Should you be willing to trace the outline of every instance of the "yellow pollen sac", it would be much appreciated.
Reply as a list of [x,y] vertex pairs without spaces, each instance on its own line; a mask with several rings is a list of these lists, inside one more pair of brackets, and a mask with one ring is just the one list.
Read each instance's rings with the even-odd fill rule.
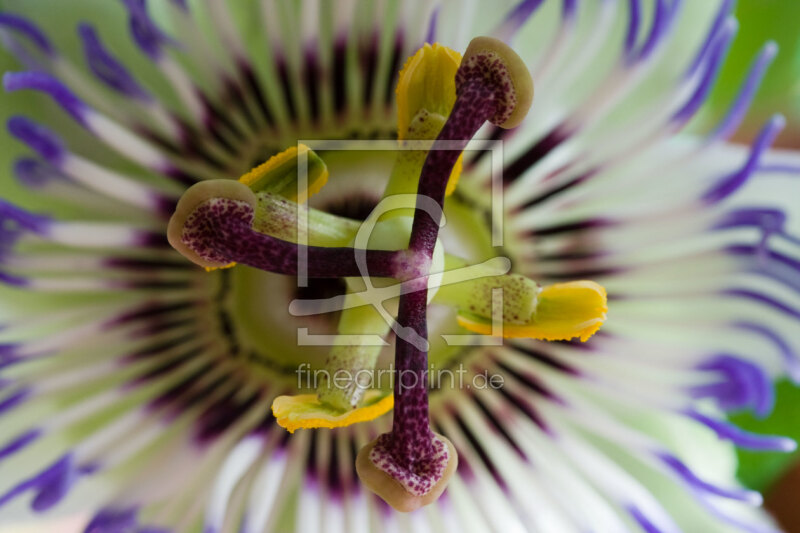
[[306,394],[290,396],[279,396],[273,400],[272,411],[279,425],[291,433],[298,429],[327,428],[343,427],[376,419],[393,408],[393,394],[372,390],[366,394],[361,406],[353,410],[344,411],[320,401],[316,394]]
[[[275,155],[239,178],[240,182],[248,186],[255,192],[267,192],[280,195],[298,203],[305,203],[309,197],[319,192],[326,183],[329,175],[327,167],[320,157],[306,145],[299,144]],[[304,187],[299,187],[298,183],[299,159],[301,155],[305,156],[307,164],[306,182]]]
[[501,335],[507,338],[532,338],[551,341],[578,338],[584,342],[597,332],[606,319],[608,309],[606,290],[600,285],[591,281],[576,281],[556,284],[543,288],[539,295],[535,311],[529,322],[525,324],[500,323],[493,326],[492,319],[469,313],[459,313],[458,322],[461,326],[476,333],[487,335]]
[[[304,144],[291,147],[275,155],[239,178],[239,182],[247,186],[255,193],[272,193],[301,204],[306,202],[308,198],[319,192],[327,182],[329,175],[327,167],[322,159],[312,150]],[[304,155],[306,159],[306,179],[305,188],[299,185],[299,155]],[[233,262],[227,265],[216,267],[204,267],[207,272],[234,267],[237,263]]]
[[[449,116],[456,99],[455,76],[462,59],[461,53],[436,43],[426,44],[407,60],[399,75],[399,79],[396,89],[398,116],[398,139],[402,141],[406,139],[420,140],[436,138],[444,123],[444,119]],[[423,132],[418,130],[416,134],[408,132],[412,123],[421,111],[440,118],[436,127]],[[448,195],[454,191],[462,168],[462,157],[460,157],[451,174],[446,193]]]

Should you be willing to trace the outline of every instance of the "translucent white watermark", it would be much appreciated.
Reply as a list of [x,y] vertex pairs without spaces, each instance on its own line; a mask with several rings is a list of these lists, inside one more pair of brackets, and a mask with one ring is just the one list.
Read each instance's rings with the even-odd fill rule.
[[487,371],[472,373],[462,365],[445,368],[438,368],[434,364],[426,371],[398,370],[392,365],[386,368],[376,369],[362,369],[355,371],[340,369],[333,371],[325,369],[313,369],[309,363],[303,363],[296,368],[297,389],[319,390],[320,386],[326,389],[352,390],[356,388],[379,390],[393,390],[400,394],[407,390],[417,389],[424,384],[427,389],[459,389],[476,390],[501,389],[505,384],[504,375]]
[[[424,211],[443,228],[447,223],[441,207],[431,198],[414,194],[400,194],[383,198],[370,215],[360,226],[353,243],[356,262],[365,288],[359,292],[322,299],[292,300],[288,311],[294,316],[308,316],[339,311],[365,305],[372,306],[399,338],[424,351],[429,347],[428,341],[419,337],[413,329],[400,327],[386,307],[387,302],[414,290],[412,280],[379,287],[374,285],[367,269],[366,250],[371,236],[382,215],[398,209],[414,209]],[[315,151],[428,151],[433,150],[486,151],[490,153],[491,209],[489,215],[492,221],[491,245],[503,246],[503,185],[502,181],[503,143],[499,140],[470,140],[465,145],[464,141],[418,140],[398,142],[390,140],[299,140],[297,146],[304,145]],[[480,264],[463,267],[443,272],[433,272],[418,279],[427,281],[428,291],[435,290],[444,285],[454,284],[486,277],[510,273],[511,261],[505,257],[496,257]],[[470,334],[443,334],[442,339],[449,345],[502,345],[502,288],[492,290],[492,335],[487,337]],[[345,344],[367,346],[383,346],[388,344],[380,335],[325,335],[309,333],[308,328],[298,328],[298,345],[332,346]],[[308,282],[308,209],[299,209],[297,221],[298,263],[297,287],[306,287]],[[298,149],[298,203],[303,204],[307,198],[308,174],[308,151]]]

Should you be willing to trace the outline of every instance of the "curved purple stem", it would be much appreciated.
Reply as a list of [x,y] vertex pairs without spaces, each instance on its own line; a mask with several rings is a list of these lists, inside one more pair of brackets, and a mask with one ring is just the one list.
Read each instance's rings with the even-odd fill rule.
[[[443,206],[446,187],[455,163],[469,141],[483,124],[495,114],[495,94],[493,89],[487,86],[483,79],[477,79],[466,83],[459,89],[459,93],[450,115],[428,154],[422,169],[418,189],[418,197],[426,196],[435,200],[439,206]],[[432,257],[435,244],[438,234],[441,211],[430,213],[422,209],[418,199],[413,223],[409,246],[411,250]]]
[[[223,263],[234,262],[277,273],[294,275],[298,274],[298,255],[307,257],[307,276],[323,278],[361,276],[356,260],[355,249],[347,247],[321,247],[300,245],[258,232],[252,228],[254,213],[249,205],[231,200],[218,199],[199,206],[184,226],[182,239],[185,244],[204,259]],[[365,250],[369,274],[378,277],[393,277],[397,275],[396,259],[397,251]]]
[[[496,113],[495,91],[482,76],[468,80],[459,87],[457,98],[450,115],[428,154],[421,171],[409,250],[432,259],[443,211],[424,209],[425,197],[433,199],[439,207],[443,207],[446,187],[452,171],[462,151],[481,126]],[[427,350],[421,350],[399,333],[396,340],[393,426],[391,432],[381,436],[378,445],[388,451],[398,466],[408,469],[421,464],[427,469],[442,470],[430,464],[438,453],[429,422],[427,389],[428,381],[428,367]],[[400,296],[397,321],[400,329],[412,329],[418,337],[427,341],[427,276],[404,282],[413,285],[414,290]]]

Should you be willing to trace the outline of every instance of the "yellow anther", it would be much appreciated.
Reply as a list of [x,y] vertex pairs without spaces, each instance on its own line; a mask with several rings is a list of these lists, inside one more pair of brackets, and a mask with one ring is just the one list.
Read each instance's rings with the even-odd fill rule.
[[272,411],[279,425],[291,433],[298,429],[325,428],[332,428],[343,427],[362,422],[373,420],[393,409],[393,394],[372,390],[367,393],[361,407],[347,411],[342,411],[320,401],[316,394],[306,394],[290,396],[279,396],[273,401]]
[[398,111],[398,137],[404,140],[410,123],[419,110],[424,109],[431,113],[436,113],[445,117],[449,115],[456,98],[455,74],[461,62],[461,54],[437,43],[426,44],[407,60],[400,73],[396,91]]
[[[269,192],[278,194],[298,203],[305,203],[309,197],[320,191],[327,181],[329,174],[326,166],[320,157],[306,145],[300,144],[297,146],[293,146],[273,156],[268,160],[240,177],[239,181],[249,187],[255,192]],[[306,159],[306,187],[302,191],[298,186],[298,170],[299,158],[302,154]]]
[[493,326],[491,319],[468,313],[458,314],[458,321],[461,326],[476,333],[487,335],[501,333],[504,338],[533,338],[552,341],[557,340],[567,340],[577,337],[584,342],[597,332],[606,319],[608,309],[606,292],[603,287],[593,281],[576,281],[552,285],[544,288],[539,295],[535,313],[527,324],[516,324],[504,323]]
[[[455,74],[461,62],[461,54],[437,43],[426,44],[407,60],[400,73],[396,90],[398,114],[398,138],[402,140],[411,139],[416,140],[435,139],[444,123],[444,119],[450,114],[456,98]],[[460,157],[453,170],[447,186],[446,195],[450,194],[454,191],[462,169],[462,157]],[[415,131],[409,131],[415,118],[422,112],[430,113],[429,123],[437,126],[430,128],[422,128],[418,125]]]

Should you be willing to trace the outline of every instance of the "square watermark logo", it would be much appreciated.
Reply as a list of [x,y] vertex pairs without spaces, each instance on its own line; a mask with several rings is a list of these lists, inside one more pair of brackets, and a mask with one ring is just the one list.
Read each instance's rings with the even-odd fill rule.
[[[490,186],[491,247],[499,247],[504,245],[503,162],[503,140],[476,139],[468,141],[415,140],[305,140],[298,140],[297,163],[297,203],[302,206],[307,200],[309,183],[308,150],[298,148],[305,147],[314,152],[396,152],[411,151],[427,153],[432,150],[450,150],[462,152],[489,152]],[[315,300],[293,300],[288,311],[295,316],[303,316],[340,311],[367,305],[372,306],[396,335],[408,335],[408,331],[398,331],[393,314],[387,309],[387,305],[404,293],[412,292],[410,285],[399,280],[388,286],[375,286],[371,280],[363,257],[359,267],[362,274],[362,289],[356,293]],[[402,194],[384,197],[368,219],[363,222],[355,238],[354,249],[365,249],[380,216],[398,209],[411,209],[427,211],[434,220],[440,219],[442,228],[448,223],[438,204],[426,196],[414,194]],[[429,290],[445,285],[461,283],[485,277],[505,274],[510,271],[510,259],[502,257],[496,257],[479,264],[453,269],[446,272],[432,272],[427,276]],[[445,343],[452,346],[473,346],[502,345],[503,317],[503,289],[498,287],[491,290],[491,335],[465,334],[441,334]],[[308,328],[298,328],[297,346],[388,346],[383,336],[375,334],[331,335],[309,333]],[[297,287],[308,287],[309,208],[299,208],[297,222],[298,266]],[[415,339],[405,339],[413,343]]]

